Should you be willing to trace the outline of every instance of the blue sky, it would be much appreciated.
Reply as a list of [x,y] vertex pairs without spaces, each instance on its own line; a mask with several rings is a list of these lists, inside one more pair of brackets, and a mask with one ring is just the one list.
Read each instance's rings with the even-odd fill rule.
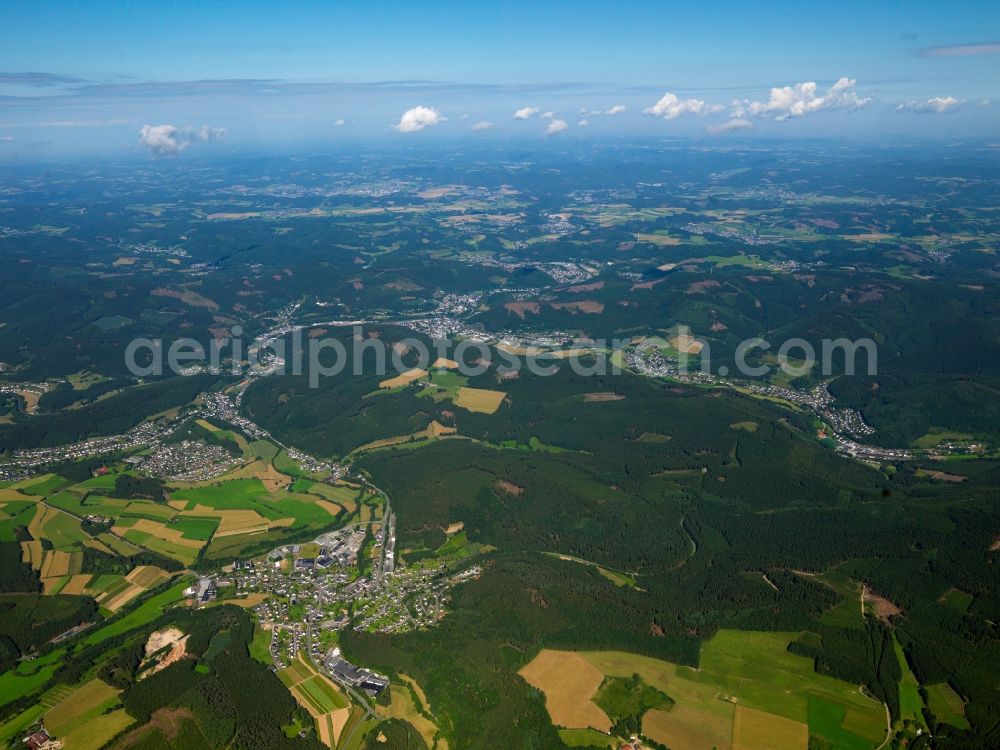
[[92,151],[173,154],[213,149],[320,144],[356,138],[553,137],[649,136],[752,139],[761,137],[882,136],[1000,137],[1000,3],[705,2],[689,3],[506,2],[310,3],[214,2],[42,3],[7,0],[0,25],[0,156]]

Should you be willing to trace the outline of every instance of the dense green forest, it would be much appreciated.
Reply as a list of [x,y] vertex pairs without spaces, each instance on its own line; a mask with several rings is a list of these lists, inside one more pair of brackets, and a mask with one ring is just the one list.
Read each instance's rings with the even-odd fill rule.
[[78,409],[66,409],[40,420],[24,416],[10,424],[0,424],[0,452],[13,450],[55,446],[78,441],[89,437],[123,433],[152,415],[189,402],[199,393],[209,388],[215,379],[210,375],[196,375],[188,377],[174,377],[127,389]]

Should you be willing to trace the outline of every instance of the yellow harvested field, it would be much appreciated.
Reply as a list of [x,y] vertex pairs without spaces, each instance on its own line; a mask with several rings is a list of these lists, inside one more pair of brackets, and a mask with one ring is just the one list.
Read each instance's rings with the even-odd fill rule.
[[736,706],[733,727],[733,750],[806,750],[809,743],[809,730],[807,724],[773,714],[742,706]]
[[732,740],[732,716],[734,707],[730,704],[719,701],[720,706],[725,708],[729,716],[708,714],[699,708],[680,704],[673,706],[669,712],[657,709],[647,711],[642,720],[642,730],[645,735],[660,743],[668,743],[671,750],[703,750],[707,748],[730,748]]
[[454,360],[443,358],[437,358],[431,366],[436,369],[458,369],[460,365]]
[[678,684],[678,665],[651,657],[615,651],[599,651],[583,653],[584,658],[604,675],[627,677],[637,672],[646,683],[663,691],[679,702],[668,711],[653,709],[644,714],[642,725],[644,734],[657,741],[666,744],[674,750],[698,750],[715,747],[728,750],[731,745],[734,705],[717,697],[716,685],[686,680]]
[[275,492],[286,488],[291,482],[291,478],[275,469],[271,462],[259,459],[226,475],[226,480],[239,479],[257,479],[261,481],[269,493]]
[[41,569],[44,557],[44,551],[41,545],[41,541],[36,540],[20,543],[22,551],[22,561],[30,565],[37,570]]
[[133,583],[129,583],[127,587],[110,597],[100,602],[102,606],[112,612],[116,612],[120,608],[146,591],[147,590]]
[[40,578],[61,577],[68,574],[72,558],[70,552],[55,550],[51,550],[45,556],[40,574]]
[[352,711],[351,707],[346,707],[333,711],[329,716],[329,730],[332,735],[333,743],[339,743],[341,737],[344,729],[351,715]]
[[428,375],[426,370],[415,368],[379,383],[379,388],[394,388],[404,386],[409,384]]
[[[290,525],[295,519],[285,518],[270,522],[254,510],[249,509],[235,510],[220,510],[197,504],[194,509],[181,512],[181,516],[209,517],[220,518],[220,523],[213,537],[215,538],[253,532],[263,532],[271,528]],[[205,542],[196,542],[195,546],[201,546]]]
[[232,510],[228,511],[217,511],[220,522],[214,537],[222,537],[255,531],[266,531],[269,527],[268,521],[253,510]]
[[594,651],[582,653],[583,657],[605,675],[624,677],[631,677],[632,674],[639,673],[645,682],[666,692],[669,689],[673,689],[673,681],[677,672],[677,665],[651,657],[643,656],[626,652],[612,651]]
[[335,503],[323,499],[313,500],[314,504],[324,509],[332,516],[337,516],[343,508]]
[[688,334],[679,334],[667,342],[679,352],[689,354],[699,354],[703,348],[703,343],[698,341]]
[[8,487],[6,488],[0,488],[0,502],[12,501],[16,500],[20,501],[31,500],[37,500],[37,497],[33,497],[25,495],[13,488]]
[[421,686],[412,678],[405,674],[400,674],[399,676],[402,681],[413,689],[424,708],[426,710],[430,713],[430,703],[425,694]]
[[333,737],[333,733],[328,719],[325,715],[324,717],[316,717],[316,724],[318,739],[326,746],[332,749],[336,747],[336,741]]
[[[178,546],[196,549],[200,549],[205,543],[204,541],[188,539],[183,537],[181,532],[168,526],[162,522],[141,518],[130,527],[133,530],[148,533]],[[111,532],[124,537],[129,528],[114,526]]]
[[459,387],[455,404],[470,411],[489,414],[496,412],[506,396],[505,392],[493,390]]
[[114,553],[102,542],[96,539],[91,538],[84,541],[84,545],[91,548],[108,555],[114,555]]
[[167,572],[155,566],[149,566],[141,565],[136,567],[125,577],[128,581],[144,588],[148,589],[154,586],[170,575]]
[[37,409],[41,396],[42,395],[34,391],[24,390],[19,390],[14,392],[23,399],[25,403],[25,413],[29,414],[33,414],[37,413]]
[[351,708],[345,707],[323,715],[315,716],[318,737],[321,742],[332,750],[338,746],[344,728],[347,724],[352,712]]
[[339,502],[343,507],[347,513],[354,513],[357,509],[357,503],[352,500],[345,500]]
[[644,242],[660,246],[675,246],[681,244],[681,239],[660,234],[644,233],[637,233],[636,237],[638,242]]
[[455,433],[456,428],[443,425],[434,419],[425,430],[407,435],[402,435],[376,440],[356,448],[353,452],[358,452],[393,446],[409,442],[411,438],[417,440],[435,438]]
[[572,348],[568,349],[557,349],[544,353],[548,356],[558,359],[575,359],[581,356],[593,353],[595,351],[590,348]]
[[43,529],[45,522],[58,512],[53,508],[49,506],[41,504],[37,506],[36,511],[32,519],[27,528],[29,533],[34,540],[40,540],[43,536]]
[[380,707],[380,715],[390,718],[400,719],[410,723],[423,738],[428,747],[434,747],[434,737],[437,733],[437,726],[418,711],[408,687],[399,685],[390,685],[390,705],[386,707]]
[[518,672],[526,681],[544,693],[546,706],[554,725],[569,728],[592,728],[607,733],[611,727],[611,720],[592,700],[604,678],[603,673],[578,653],[544,649]]
[[61,590],[60,594],[82,595],[87,585],[92,578],[91,574],[84,573],[72,576],[65,586]]
[[239,598],[224,600],[224,604],[236,606],[243,608],[253,608],[267,600],[269,594],[261,592],[255,592]]
[[425,430],[426,437],[438,437],[455,433],[456,432],[456,428],[443,425],[434,419]]

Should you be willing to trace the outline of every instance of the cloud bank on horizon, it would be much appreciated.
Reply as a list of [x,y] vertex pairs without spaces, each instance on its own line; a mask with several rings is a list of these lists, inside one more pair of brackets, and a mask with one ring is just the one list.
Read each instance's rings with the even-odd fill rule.
[[645,109],[643,113],[669,120],[673,120],[687,115],[702,116],[725,109],[722,105],[711,105],[702,100],[693,98],[681,99],[674,93],[667,92],[653,105]]
[[747,115],[758,117],[770,117],[778,121],[782,121],[827,109],[840,109],[855,110],[860,109],[872,101],[872,97],[860,97],[856,91],[856,80],[842,76],[822,95],[817,94],[817,83],[813,81],[800,83],[790,86],[772,88],[767,102],[753,101],[746,99],[733,101],[732,117],[741,118]]
[[957,111],[964,103],[964,101],[950,96],[945,97],[934,97],[924,101],[918,101],[914,100],[905,102],[896,107],[894,111],[901,112],[907,111],[925,114],[929,113],[942,114]]
[[[875,97],[858,95],[856,79],[841,76],[822,93],[816,81],[809,81],[771,88],[767,100],[735,99],[730,104],[712,103],[693,97],[683,98],[673,92],[666,92],[655,102],[642,110],[642,114],[669,121],[690,117],[705,117],[729,111],[725,121],[709,123],[704,130],[710,135],[719,135],[753,128],[752,118],[784,122],[825,110],[857,111],[871,103]],[[402,134],[416,132],[448,120],[437,109],[421,106],[405,111],[394,129]],[[527,121],[536,118],[548,121],[542,135],[549,136],[570,130],[570,125],[555,110],[543,111],[537,106],[530,105],[516,109],[511,118],[516,121]],[[896,111],[940,112],[953,111],[961,105],[961,101],[953,97],[937,97],[923,102],[911,101],[896,105]],[[585,128],[591,125],[591,117],[611,117],[629,112],[625,104],[615,104],[603,109],[581,107],[578,112],[577,128]],[[480,120],[470,128],[474,131],[492,130],[497,126],[490,120]],[[467,113],[458,118],[463,120],[469,117]]]
[[[667,121],[693,117],[706,117],[728,112],[724,120],[707,124],[703,130],[709,135],[716,136],[752,129],[754,119],[783,123],[827,110],[858,111],[875,101],[875,96],[858,94],[857,79],[842,76],[823,91],[815,80],[771,88],[767,100],[735,99],[727,105],[692,97],[684,98],[673,92],[666,92],[655,102],[642,110],[642,114]],[[417,132],[446,121],[446,117],[434,108],[419,106],[405,111],[394,129],[401,133]],[[940,114],[957,111],[966,101],[952,96],[906,101],[892,106],[894,112],[936,113]],[[511,118],[516,121],[528,121],[536,118],[548,121],[542,135],[550,136],[570,130],[567,120],[558,117],[555,110],[544,111],[538,106],[531,105],[517,108]],[[592,123],[591,118],[610,117],[629,112],[625,104],[615,104],[605,108],[579,108],[576,128],[588,128]],[[484,119],[476,122],[470,129],[477,132],[496,129],[496,123]],[[463,120],[470,116],[466,112],[459,119]],[[983,100],[980,105],[989,105],[989,100]]]
[[[770,88],[766,99],[738,98],[726,104],[695,97],[684,97],[672,91],[666,92],[656,101],[641,109],[642,114],[668,123],[684,119],[722,117],[705,124],[703,132],[711,137],[753,130],[754,120],[784,123],[825,111],[857,112],[877,100],[873,95],[859,93],[857,79],[842,76],[823,90],[815,80]],[[170,124],[151,125],[146,123],[139,131],[139,143],[157,156],[179,155],[194,144],[222,140],[228,133],[226,128],[215,126],[177,126]],[[418,105],[405,110],[390,130],[400,134],[415,134],[448,122],[450,118],[436,106]],[[891,111],[927,114],[956,113],[967,101],[951,95],[887,103]],[[512,120],[522,122],[538,119],[546,122],[541,134],[547,137],[570,131],[571,125],[554,110],[543,111],[540,106],[530,105],[514,109]],[[580,107],[577,111],[576,129],[588,128],[597,121],[628,115],[631,111],[625,103],[615,103],[596,108]],[[479,133],[497,130],[499,126],[492,120],[484,118],[465,128],[467,132]],[[58,122],[62,125],[125,124],[128,120]],[[337,128],[344,128],[350,121],[339,116],[332,124]],[[467,111],[454,117],[460,122],[472,116]],[[0,142],[12,142],[14,137],[6,136]],[[980,106],[989,105],[989,100],[980,100]],[[58,123],[39,123],[53,126]]]

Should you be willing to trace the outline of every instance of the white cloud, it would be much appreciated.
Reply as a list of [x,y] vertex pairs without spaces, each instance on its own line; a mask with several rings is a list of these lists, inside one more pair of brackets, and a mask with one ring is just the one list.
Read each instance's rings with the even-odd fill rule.
[[687,115],[702,116],[723,109],[718,105],[710,105],[699,99],[681,99],[671,92],[666,92],[657,103],[645,109],[643,113],[671,120]]
[[577,114],[581,116],[593,116],[606,115],[613,116],[627,111],[627,107],[622,104],[617,104],[605,110],[597,109],[589,109],[585,107],[579,109]]
[[854,110],[859,109],[871,101],[871,97],[859,97],[855,90],[856,80],[842,77],[822,95],[817,95],[817,84],[811,81],[783,87],[771,88],[768,101],[764,102],[745,100],[733,102],[732,117],[742,118],[748,115],[758,117],[771,117],[776,120],[781,121],[826,109],[843,109]]
[[417,106],[408,110],[402,115],[398,124],[394,126],[395,130],[401,133],[407,133],[418,132],[428,127],[436,126],[447,119],[440,112],[433,108],[422,106]]
[[543,113],[542,112],[541,117],[542,119],[546,119],[551,120],[555,118],[555,112],[551,111],[547,111]]
[[720,135],[734,131],[753,127],[751,122],[747,120],[738,118],[733,118],[724,123],[713,125],[709,125],[706,129],[709,134],[714,135]]
[[334,122],[334,126],[341,127],[339,126],[344,126],[347,122],[343,119],[338,119]]
[[491,129],[495,127],[495,124],[489,121],[483,120],[474,124],[471,128],[474,131],[483,131]]
[[514,119],[522,120],[526,120],[538,114],[541,111],[536,107],[525,107],[515,111],[514,116],[513,114]]
[[919,113],[929,113],[942,114],[956,111],[963,105],[964,101],[950,96],[945,97],[934,97],[924,101],[909,101],[899,105],[894,110],[898,112],[909,111]]
[[465,120],[469,118],[469,113],[464,113],[458,118],[461,120]]
[[962,57],[967,56],[1000,54],[1000,43],[994,42],[980,43],[925,48],[919,51],[919,55],[923,57]]
[[545,131],[545,135],[550,136],[559,133],[568,129],[567,123],[563,120],[559,119],[551,119]]
[[224,138],[227,133],[226,129],[217,127],[203,126],[199,128],[188,126],[178,127],[170,124],[154,125],[145,124],[140,130],[139,135],[140,143],[150,149],[156,155],[175,155],[181,153],[194,143],[215,141]]
[[0,142],[6,143],[13,142],[14,142],[14,138],[10,136],[0,136]]
[[585,127],[589,125],[589,122],[585,117],[578,122],[578,126],[581,127]]

